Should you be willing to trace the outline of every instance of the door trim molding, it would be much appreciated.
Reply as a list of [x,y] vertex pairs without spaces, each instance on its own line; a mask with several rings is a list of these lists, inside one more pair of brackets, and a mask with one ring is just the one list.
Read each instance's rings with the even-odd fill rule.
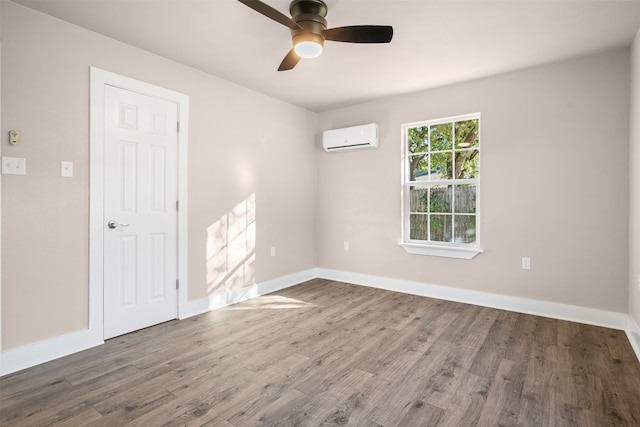
[[90,67],[90,163],[89,238],[89,331],[104,336],[103,302],[104,298],[103,264],[104,250],[103,246],[104,216],[104,118],[105,86],[112,86],[176,103],[178,107],[178,116],[180,124],[180,130],[178,134],[178,192],[179,208],[178,212],[177,269],[179,282],[177,315],[180,319],[183,313],[188,311],[188,174],[188,118],[189,96],[180,93],[94,67]]

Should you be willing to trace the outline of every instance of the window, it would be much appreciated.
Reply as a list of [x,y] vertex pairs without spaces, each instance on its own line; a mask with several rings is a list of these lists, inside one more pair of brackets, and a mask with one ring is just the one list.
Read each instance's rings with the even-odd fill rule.
[[480,135],[480,114],[468,115],[403,125],[404,149],[403,205],[403,246],[407,252],[469,259],[481,252],[479,245],[479,225]]

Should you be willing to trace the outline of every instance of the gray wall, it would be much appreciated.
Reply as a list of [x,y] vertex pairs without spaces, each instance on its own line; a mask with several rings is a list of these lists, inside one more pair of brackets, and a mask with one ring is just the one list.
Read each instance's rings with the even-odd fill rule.
[[[4,350],[87,328],[88,316],[89,66],[94,66],[183,93],[190,96],[189,152],[189,299],[193,300],[316,267],[315,232],[316,171],[313,140],[317,124],[315,114],[12,3],[2,1],[2,136],[12,129],[21,129],[23,142],[14,148],[3,142],[3,155],[27,158],[27,176],[4,175],[2,185],[2,344]],[[239,273],[222,283],[209,273],[214,261],[207,257],[208,229],[233,211],[242,202],[253,198],[255,202],[256,217],[255,226],[255,253],[237,259],[241,265],[229,266]],[[60,177],[60,160],[73,160],[75,176],[71,179]],[[277,246],[277,257],[269,257],[270,246]]]
[[[318,115],[321,130],[372,122],[380,124],[381,142],[377,151],[319,154],[318,247],[319,267],[414,281],[621,312],[627,312],[628,232],[629,51],[620,50],[416,93],[376,101]],[[459,260],[408,254],[398,246],[401,236],[401,124],[442,117],[481,112],[481,245],[485,252],[472,260]],[[521,257],[531,257],[532,270],[521,270]],[[347,253],[342,248],[344,240],[351,244]]]

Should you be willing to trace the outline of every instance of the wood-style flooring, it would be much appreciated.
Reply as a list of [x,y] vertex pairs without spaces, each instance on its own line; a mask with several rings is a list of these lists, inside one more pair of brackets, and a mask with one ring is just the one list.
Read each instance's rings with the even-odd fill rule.
[[0,378],[0,426],[334,426],[640,426],[640,366],[624,333],[610,329],[317,279],[285,290],[182,321],[172,321],[107,341],[104,345]]

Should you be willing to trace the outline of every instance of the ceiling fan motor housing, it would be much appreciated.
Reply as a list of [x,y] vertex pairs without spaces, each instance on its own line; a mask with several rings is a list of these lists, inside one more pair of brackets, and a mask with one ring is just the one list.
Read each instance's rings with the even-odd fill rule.
[[300,42],[307,41],[313,41],[323,46],[325,38],[323,34],[327,27],[327,22],[325,18],[328,11],[326,4],[320,0],[293,0],[290,5],[290,12],[293,21],[297,23],[302,29],[291,29],[291,32],[294,45]]
[[289,11],[292,16],[295,20],[296,15],[305,14],[310,14],[317,15],[323,18],[327,15],[328,8],[325,3],[321,0],[293,0],[290,5]]

